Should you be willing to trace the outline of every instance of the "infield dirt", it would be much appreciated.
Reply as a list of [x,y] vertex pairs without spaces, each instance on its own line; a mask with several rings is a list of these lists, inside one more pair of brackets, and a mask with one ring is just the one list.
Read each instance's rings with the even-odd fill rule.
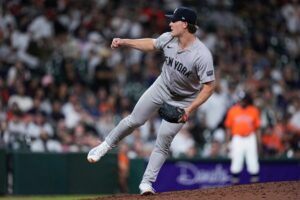
[[290,181],[288,182],[278,182],[262,183],[243,185],[231,186],[220,188],[201,189],[193,190],[189,190],[170,192],[158,193],[154,195],[148,196],[141,196],[137,194],[119,194],[102,197],[100,197],[84,200],[300,200],[300,181]]

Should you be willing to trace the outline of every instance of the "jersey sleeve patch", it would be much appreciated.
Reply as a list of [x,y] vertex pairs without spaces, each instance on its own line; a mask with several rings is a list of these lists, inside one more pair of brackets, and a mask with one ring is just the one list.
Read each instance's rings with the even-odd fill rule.
[[207,76],[212,76],[214,73],[214,71],[212,70],[210,70],[206,72]]

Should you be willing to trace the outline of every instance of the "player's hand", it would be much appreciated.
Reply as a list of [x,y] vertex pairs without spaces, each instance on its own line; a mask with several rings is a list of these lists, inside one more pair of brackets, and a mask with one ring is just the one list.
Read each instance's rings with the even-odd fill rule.
[[184,123],[188,121],[188,117],[186,113],[184,114],[183,114],[181,118],[180,118],[178,122],[180,123]]
[[119,48],[122,44],[123,43],[121,38],[115,38],[112,40],[111,47],[112,49]]
[[189,117],[189,115],[190,115],[188,110],[186,109],[185,108],[185,112],[179,120],[178,122],[180,123],[184,123],[188,121]]

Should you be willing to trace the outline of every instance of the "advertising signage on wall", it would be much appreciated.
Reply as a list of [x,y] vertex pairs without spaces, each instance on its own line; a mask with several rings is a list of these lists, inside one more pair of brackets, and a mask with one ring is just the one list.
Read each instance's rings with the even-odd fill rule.
[[[190,161],[176,161],[168,160],[164,165],[161,170],[155,183],[154,184],[154,188],[159,192],[204,188],[221,187],[231,185],[230,180],[230,171],[229,173],[230,162],[226,161],[214,162]],[[261,171],[260,176],[260,182],[282,181],[295,180],[300,180],[300,162],[267,162],[262,162],[260,167]],[[241,174],[241,184],[249,183],[249,176],[245,167]]]
[[176,182],[182,185],[188,186],[195,185],[202,185],[202,186],[206,184],[210,186],[222,184],[221,185],[227,184],[230,180],[230,175],[229,177],[227,166],[221,164],[217,164],[213,166],[203,165],[201,168],[196,165],[192,163],[186,162],[180,162],[175,164],[175,167],[179,169],[179,173],[176,179]]

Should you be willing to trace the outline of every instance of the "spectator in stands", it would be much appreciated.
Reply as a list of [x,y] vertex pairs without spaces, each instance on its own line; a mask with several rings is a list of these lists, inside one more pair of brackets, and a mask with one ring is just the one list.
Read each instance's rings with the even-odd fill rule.
[[26,124],[24,121],[24,115],[22,111],[21,111],[16,103],[15,103],[11,105],[11,109],[8,113],[7,119],[8,121],[6,129],[4,132],[3,139],[6,146],[12,149],[17,150],[26,147],[27,146],[21,145],[25,143],[26,129]]
[[201,156],[205,158],[223,158],[227,156],[226,147],[226,142],[225,140],[226,134],[224,130],[225,129],[219,128],[214,131],[214,132],[211,139],[206,142],[200,155]]
[[82,151],[87,152],[91,147],[99,142],[99,140],[95,138],[98,138],[95,133],[94,133],[90,130],[88,128],[84,123],[78,123],[75,127],[73,133],[72,133],[74,140],[74,144],[76,145],[77,149],[77,151]]
[[54,135],[54,131],[52,126],[46,121],[46,113],[39,111],[33,116],[33,120],[29,123],[27,128],[26,129],[26,136],[30,137],[31,141],[30,147],[31,151],[38,152],[61,152],[62,150],[60,143],[58,141],[51,139]]
[[220,83],[218,83],[215,90],[214,94],[199,108],[198,114],[202,115],[204,116],[199,118],[204,118],[205,124],[212,137],[214,131],[221,126],[225,117],[227,110],[230,106],[228,96],[224,90],[221,86]]
[[195,147],[195,142],[193,139],[191,134],[188,129],[188,124],[185,124],[183,127],[174,138],[171,144],[170,148],[172,156],[176,158],[184,157],[187,158],[192,158],[196,156],[197,152],[196,148]]
[[70,130],[66,127],[65,120],[61,119],[55,123],[54,130],[54,139],[58,139],[56,140],[59,141],[62,147],[62,152],[75,152],[79,149],[74,145],[74,139],[72,135]]
[[54,100],[51,105],[52,106],[49,119],[50,123],[54,126],[56,126],[59,122],[61,120],[65,121],[65,116],[62,112],[62,105],[61,101],[57,100]]
[[22,112],[28,112],[33,106],[33,101],[32,97],[26,95],[26,89],[23,82],[17,81],[16,86],[16,93],[10,96],[8,103],[8,106],[13,106],[11,105],[16,104],[21,111]]
[[98,109],[98,105],[96,97],[94,93],[89,93],[91,94],[88,94],[83,106],[83,109],[90,115],[94,118],[96,119],[96,118],[100,117],[100,113]]
[[74,94],[70,94],[68,100],[62,107],[62,113],[64,114],[66,122],[66,126],[71,129],[75,127],[77,123],[81,120],[81,113],[82,109],[81,105],[79,101],[79,97],[78,96]]
[[98,133],[100,138],[104,139],[108,134],[115,126],[114,116],[112,112],[108,111],[108,112],[103,113],[96,122],[96,126],[97,132]]
[[267,157],[281,157],[284,152],[284,146],[282,138],[273,130],[273,127],[268,127],[264,129],[262,133],[262,147],[263,155]]
[[7,83],[8,87],[13,87],[19,82],[25,83],[27,81],[31,78],[31,73],[26,67],[23,62],[22,62],[18,60],[13,66],[9,68],[7,79]]

